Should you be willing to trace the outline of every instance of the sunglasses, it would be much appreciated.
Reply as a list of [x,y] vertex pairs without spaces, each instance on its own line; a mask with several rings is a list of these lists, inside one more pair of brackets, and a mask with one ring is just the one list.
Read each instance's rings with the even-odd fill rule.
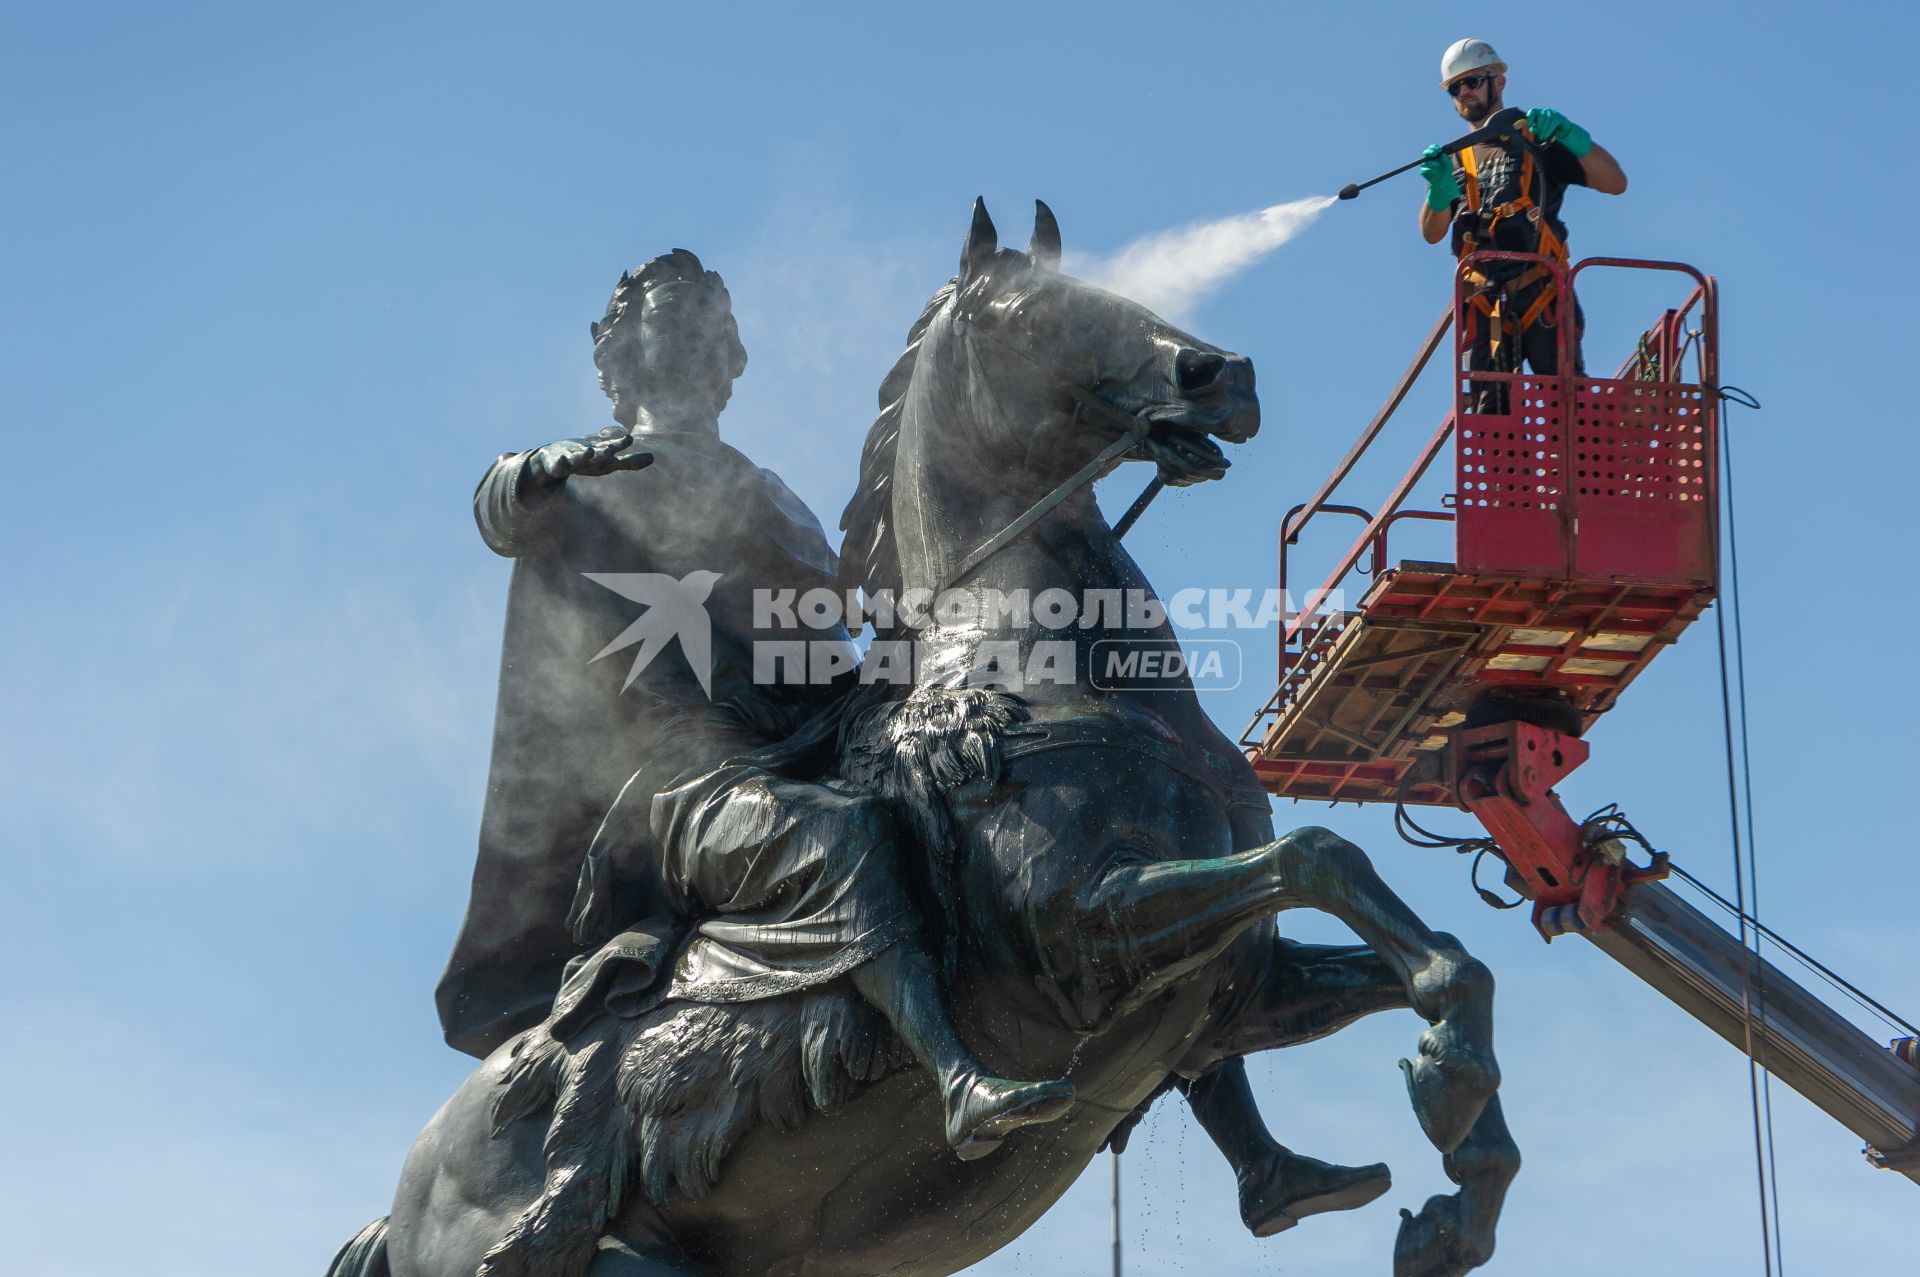
[[1464,90],[1476,90],[1491,80],[1492,75],[1474,74],[1463,77],[1447,86],[1446,91],[1450,97],[1457,97]]

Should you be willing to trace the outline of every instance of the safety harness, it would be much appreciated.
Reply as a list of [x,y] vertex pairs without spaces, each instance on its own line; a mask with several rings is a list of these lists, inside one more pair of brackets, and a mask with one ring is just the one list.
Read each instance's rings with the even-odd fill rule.
[[[1519,196],[1490,208],[1483,208],[1483,191],[1477,168],[1476,147],[1468,146],[1459,152],[1465,177],[1464,200],[1472,220],[1463,231],[1458,254],[1463,260],[1477,250],[1483,239],[1488,247],[1497,247],[1497,227],[1509,217],[1521,217],[1531,223],[1536,235],[1535,253],[1564,268],[1570,262],[1567,247],[1553,229],[1535,198],[1536,160],[1533,148],[1524,145]],[[1519,338],[1557,298],[1557,280],[1552,267],[1539,262],[1512,279],[1497,282],[1476,268],[1468,268],[1465,277],[1474,290],[1467,300],[1490,326],[1489,350],[1496,368],[1505,367],[1502,348],[1509,339],[1517,353]],[[1516,317],[1508,310],[1508,298],[1542,281],[1544,285],[1523,313]]]

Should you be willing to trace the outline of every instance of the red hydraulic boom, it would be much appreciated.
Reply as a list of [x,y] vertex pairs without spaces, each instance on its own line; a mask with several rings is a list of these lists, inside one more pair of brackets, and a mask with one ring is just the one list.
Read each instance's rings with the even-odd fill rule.
[[[1734,1043],[1865,1139],[1871,1160],[1920,1182],[1920,1079],[1911,1039],[1890,1052],[1657,882],[1669,872],[1664,853],[1636,866],[1614,820],[1574,821],[1553,789],[1590,755],[1585,733],[1652,660],[1713,603],[1718,587],[1719,304],[1715,280],[1681,263],[1593,257],[1571,267],[1528,255],[1483,251],[1460,263],[1453,300],[1382,409],[1313,498],[1287,513],[1280,532],[1280,587],[1288,589],[1288,551],[1309,521],[1326,514],[1362,519],[1364,529],[1283,631],[1279,686],[1240,741],[1266,789],[1298,799],[1457,806],[1479,817],[1544,938],[1580,933]],[[1469,370],[1465,341],[1453,341],[1453,407],[1377,513],[1330,500],[1386,425],[1449,332],[1466,331],[1469,267],[1543,266],[1556,280],[1555,311],[1570,318],[1581,275],[1595,269],[1670,273],[1691,286],[1640,338],[1633,354],[1613,377]],[[1407,519],[1451,522],[1456,546],[1452,562],[1388,561],[1391,529]],[[1450,440],[1453,488],[1440,511],[1404,508]],[[1357,570],[1372,579],[1353,610],[1323,608]],[[1573,323],[1558,322],[1560,369],[1574,367]],[[1753,1014],[1753,989],[1765,988],[1764,1015]]]

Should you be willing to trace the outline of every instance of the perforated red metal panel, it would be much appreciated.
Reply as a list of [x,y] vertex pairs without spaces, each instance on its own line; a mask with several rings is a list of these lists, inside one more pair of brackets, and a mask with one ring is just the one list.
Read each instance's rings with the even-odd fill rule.
[[1574,383],[1571,415],[1572,513],[1577,521],[1573,573],[1576,578],[1708,584],[1713,580],[1713,503],[1715,460],[1711,452],[1710,403],[1701,386],[1669,383],[1582,379]]
[[[1565,576],[1569,569],[1565,515],[1565,426],[1559,379],[1515,376],[1509,397],[1513,411],[1503,414],[1461,412],[1456,429],[1457,561],[1463,573],[1510,572],[1534,576]],[[1460,401],[1466,407],[1480,381],[1469,383],[1463,378]]]

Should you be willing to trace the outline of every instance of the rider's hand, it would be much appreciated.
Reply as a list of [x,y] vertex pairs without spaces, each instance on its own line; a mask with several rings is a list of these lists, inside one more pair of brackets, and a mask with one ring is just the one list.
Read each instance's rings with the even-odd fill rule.
[[627,450],[633,445],[633,435],[625,428],[616,424],[584,438],[564,439],[535,450],[528,458],[525,473],[532,481],[553,487],[572,476],[598,476],[620,471],[641,469],[651,464],[654,458],[651,453]]
[[1425,149],[1418,171],[1427,183],[1427,207],[1434,212],[1445,212],[1456,201],[1462,198],[1461,190],[1455,178],[1451,162],[1436,143]]
[[1525,127],[1536,142],[1542,145],[1557,142],[1567,149],[1575,158],[1582,158],[1591,150],[1593,143],[1590,135],[1586,130],[1552,108],[1537,107],[1528,111],[1525,118]]

